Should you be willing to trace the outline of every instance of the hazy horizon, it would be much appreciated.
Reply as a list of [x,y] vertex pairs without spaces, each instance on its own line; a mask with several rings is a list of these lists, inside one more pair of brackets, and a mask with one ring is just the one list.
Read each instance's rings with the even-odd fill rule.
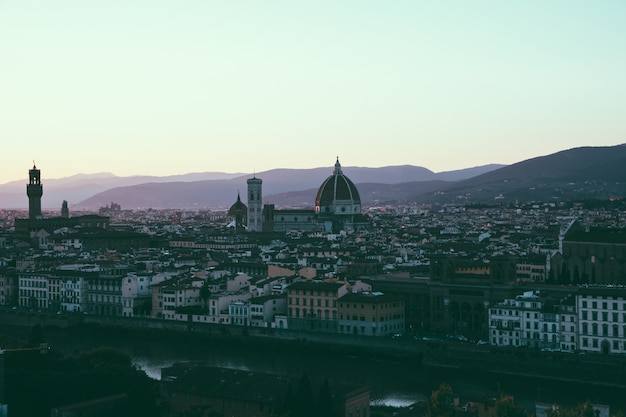
[[[153,177],[158,178],[208,174],[222,174],[226,177],[237,176],[255,175],[264,172],[278,170],[289,170],[328,169],[329,174],[333,172],[334,168],[334,163],[327,166],[320,166],[307,168],[289,167],[284,167],[270,168],[266,170],[254,172],[234,172],[212,171],[175,173],[162,175],[143,174],[119,175],[110,171],[91,172],[89,173],[83,172],[71,174],[61,177],[53,178],[49,178],[45,175],[46,170],[39,165],[34,161],[41,172],[41,180],[44,185],[46,181],[55,180],[61,180],[69,178],[82,176],[99,178],[100,175],[124,178],[141,177]],[[407,164],[390,165],[378,167],[373,167],[356,165],[348,166],[342,164],[342,169],[359,168],[364,168],[373,169],[391,167],[408,166],[412,166],[430,169],[422,166]],[[436,171],[430,170],[435,174],[439,174],[447,172],[461,171],[485,166],[498,165],[506,165],[504,164],[491,163],[479,166],[470,166],[456,169],[441,171]],[[10,180],[4,183],[0,183],[0,186],[16,182],[21,182],[28,183],[28,172],[32,167],[32,165],[25,169],[24,177],[16,180]]]
[[119,176],[164,176],[198,172],[250,173],[282,168],[302,169],[332,166],[337,155],[344,166],[376,167],[414,165],[441,172],[491,164],[509,164],[581,146],[611,146],[625,142],[626,49],[625,2],[615,1],[596,3],[567,1],[510,3],[480,0],[472,3],[399,1],[386,3],[356,1],[336,2],[244,1],[233,3],[118,0],[103,2],[11,0],[0,3],[0,95],[0,134],[5,149],[0,154],[0,184],[24,179],[34,161],[49,180],[79,173],[111,172]]

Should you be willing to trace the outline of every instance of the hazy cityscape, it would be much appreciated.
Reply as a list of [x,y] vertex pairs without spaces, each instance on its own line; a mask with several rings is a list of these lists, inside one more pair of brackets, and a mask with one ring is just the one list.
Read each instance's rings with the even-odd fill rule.
[[626,2],[524,1],[349,1],[239,0],[235,2],[154,0],[146,1],[5,0],[0,7],[0,417],[623,417],[626,410],[626,145],[626,24]]
[[[619,395],[626,358],[626,212],[621,197],[580,199],[554,198],[547,201],[510,201],[495,187],[490,202],[473,201],[464,190],[458,204],[436,200],[445,192],[428,192],[432,201],[365,199],[338,159],[328,168],[309,206],[285,207],[268,202],[279,198],[263,194],[267,183],[259,173],[246,177],[246,189],[232,189],[233,203],[227,208],[178,209],[126,208],[114,200],[95,211],[74,212],[65,200],[58,210],[42,210],[46,173],[36,165],[27,170],[25,199],[29,209],[2,209],[0,240],[0,297],[2,328],[2,415],[144,415],[332,415],[361,416],[453,414],[479,416],[503,415],[505,406],[522,415],[551,415],[559,410],[608,416],[622,411],[623,403]],[[45,395],[37,406],[23,402],[17,387],[34,380],[21,381],[19,375],[40,375],[36,381],[47,381],[57,361],[66,356],[133,366],[155,386],[137,397],[139,388],[118,388],[114,385],[93,391],[77,389],[74,395]],[[493,167],[478,175],[449,182],[458,185],[469,179],[481,184],[511,167]],[[400,379],[426,377],[412,389],[384,382],[386,378]],[[583,183],[607,181],[596,168]],[[588,161],[598,148],[565,151],[565,155],[584,152]],[[345,368],[352,378],[333,372],[356,358],[359,362]],[[359,376],[362,364],[379,371]],[[621,154],[623,146],[607,149],[611,155]],[[313,370],[301,362],[319,363]]]

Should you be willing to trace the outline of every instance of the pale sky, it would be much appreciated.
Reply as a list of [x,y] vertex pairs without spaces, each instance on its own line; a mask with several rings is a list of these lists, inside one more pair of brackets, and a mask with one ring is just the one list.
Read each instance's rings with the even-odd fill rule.
[[277,168],[308,168],[328,166],[330,171],[337,155],[344,166],[376,167],[408,164],[422,166],[437,172],[493,163],[509,164],[579,146],[609,146],[626,142],[626,4],[624,0],[437,1],[159,0],[0,0],[0,183],[26,178],[34,160],[42,172],[42,180],[80,173],[112,172],[117,175],[168,175],[212,171],[252,173]]

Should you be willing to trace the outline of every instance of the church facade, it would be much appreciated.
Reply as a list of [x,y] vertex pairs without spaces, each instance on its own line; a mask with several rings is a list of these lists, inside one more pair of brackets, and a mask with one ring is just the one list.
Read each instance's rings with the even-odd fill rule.
[[277,209],[274,204],[265,204],[261,206],[262,196],[261,179],[255,177],[248,180],[247,231],[280,232],[294,231],[336,233],[345,230],[354,230],[364,227],[366,223],[366,219],[361,212],[361,200],[358,190],[352,181],[345,175],[337,158],[332,174],[323,181],[317,192],[314,204],[314,209]]

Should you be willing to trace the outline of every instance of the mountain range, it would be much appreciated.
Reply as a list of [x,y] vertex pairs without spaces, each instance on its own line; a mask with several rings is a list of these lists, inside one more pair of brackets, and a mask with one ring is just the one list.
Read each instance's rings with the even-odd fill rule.
[[482,203],[497,202],[504,203],[538,201],[567,201],[589,199],[606,199],[626,197],[626,143],[621,145],[602,147],[580,147],[526,160],[470,178],[449,184],[434,192],[420,195],[418,200],[444,203],[464,201]]
[[[571,149],[505,166],[494,164],[453,171],[435,173],[423,167],[408,165],[377,168],[355,167],[342,167],[344,174],[357,185],[364,206],[407,203],[500,203],[536,201],[561,201],[565,200],[621,197],[626,195],[626,144],[607,147],[584,147]],[[264,201],[280,207],[312,207],[318,187],[333,172],[333,166],[309,169],[275,169],[254,174],[210,172],[161,177],[143,176],[119,177],[109,173],[80,174],[65,178],[46,180],[42,169],[42,183],[44,187],[43,208],[60,208],[63,200],[68,200],[71,209],[95,210],[112,202],[120,204],[123,209],[146,208],[226,208],[235,202],[239,193],[245,203],[246,181],[254,176],[263,180]],[[26,208],[28,204],[25,182],[16,181],[0,185],[0,208]]]

